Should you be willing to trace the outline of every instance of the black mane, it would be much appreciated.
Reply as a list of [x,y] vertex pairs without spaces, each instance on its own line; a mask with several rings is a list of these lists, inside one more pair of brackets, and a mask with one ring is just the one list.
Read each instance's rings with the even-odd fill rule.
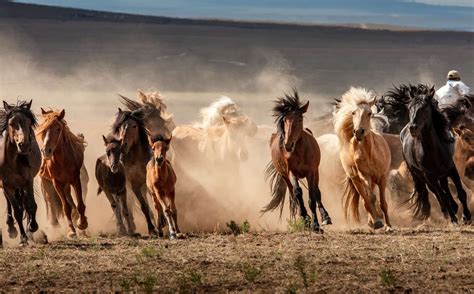
[[283,97],[278,98],[274,101],[275,105],[272,110],[275,118],[275,122],[277,126],[277,130],[280,135],[280,139],[284,133],[284,117],[289,114],[294,112],[303,114],[300,109],[303,105],[300,100],[299,95],[296,89],[297,88],[293,88],[293,96],[285,93]]
[[11,104],[8,105],[10,106],[9,110],[1,109],[0,110],[0,133],[2,133],[6,130],[8,126],[8,122],[12,115],[16,113],[20,113],[27,117],[31,122],[32,129],[33,128],[35,128],[38,124],[35,116],[31,110],[30,108],[31,104],[30,103],[32,102],[22,101],[17,101],[17,105]]
[[148,131],[145,124],[144,116],[143,112],[139,110],[133,111],[119,111],[116,115],[116,119],[112,126],[112,132],[114,135],[118,135],[121,126],[126,120],[131,119],[137,123],[139,132],[139,138],[140,142],[143,146],[147,148],[148,152],[150,149],[148,142]]

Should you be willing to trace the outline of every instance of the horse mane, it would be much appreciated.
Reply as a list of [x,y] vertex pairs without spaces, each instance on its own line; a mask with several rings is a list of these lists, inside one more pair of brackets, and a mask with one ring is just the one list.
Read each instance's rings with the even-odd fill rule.
[[80,146],[85,151],[86,143],[84,138],[73,133],[69,128],[66,121],[64,119],[58,120],[60,115],[60,111],[56,110],[51,110],[46,113],[42,115],[42,120],[41,124],[37,128],[36,134],[42,138],[46,135],[46,133],[53,124],[57,121],[63,126],[63,132],[62,134],[65,141],[73,143],[75,145]]
[[283,140],[285,134],[284,127],[284,120],[285,116],[291,113],[297,112],[302,114],[301,110],[300,110],[303,104],[300,100],[300,98],[296,88],[293,88],[293,94],[291,95],[285,93],[283,97],[277,98],[274,102],[275,105],[272,109],[273,115],[275,118],[275,123],[277,126],[277,132],[280,137],[280,141]]
[[33,112],[31,111],[30,106],[30,102],[24,101],[17,101],[16,105],[14,104],[9,104],[10,108],[9,110],[1,109],[0,110],[0,133],[2,133],[7,129],[8,125],[8,121],[14,113],[21,113],[27,117],[29,120],[30,118],[32,128],[36,128],[38,124],[37,120]]
[[202,119],[201,123],[194,124],[198,127],[206,129],[215,126],[219,126],[223,124],[223,119],[227,113],[226,113],[229,109],[233,109],[234,113],[241,114],[235,102],[229,97],[225,96],[221,96],[219,99],[213,102],[207,107],[202,108],[200,111],[200,116]]
[[118,134],[121,126],[126,120],[131,119],[135,121],[138,125],[139,137],[140,142],[143,146],[147,146],[147,150],[149,149],[148,138],[149,132],[146,127],[144,117],[144,112],[140,109],[139,110],[129,111],[120,111],[116,114],[116,118],[112,126],[112,132],[115,136]]
[[460,117],[466,114],[466,110],[456,105],[448,105],[439,110],[447,118],[449,126],[452,127],[454,122]]
[[415,89],[412,90],[411,94],[411,98],[409,102],[408,107],[410,108],[415,105],[422,103],[427,96],[429,98],[428,102],[429,102],[431,110],[432,117],[432,121],[435,129],[440,138],[446,138],[446,129],[449,129],[449,122],[446,116],[442,112],[438,106],[437,102],[434,98],[434,89],[432,92],[432,88],[427,85],[422,84],[418,84]]
[[363,104],[370,104],[374,96],[374,92],[368,90],[364,88],[358,87],[351,87],[348,91],[343,94],[341,98],[336,100],[337,105],[337,109],[334,113],[334,126],[336,135],[345,142],[347,142],[352,138],[354,129],[353,122],[352,113],[357,106]]
[[161,134],[153,134],[149,136],[150,140],[150,141],[154,143],[159,141],[163,142],[170,139],[170,138],[165,136]]

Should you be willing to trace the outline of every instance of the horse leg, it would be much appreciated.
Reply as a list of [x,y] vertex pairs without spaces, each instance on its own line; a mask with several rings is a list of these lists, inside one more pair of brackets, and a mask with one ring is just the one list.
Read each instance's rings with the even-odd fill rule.
[[149,192],[153,199],[155,209],[156,209],[159,221],[158,228],[157,227],[159,237],[163,237],[163,229],[165,224],[163,224],[162,225],[161,220],[164,216],[162,215],[164,214],[163,211],[162,206],[159,200],[156,192],[152,190],[149,191]]
[[376,213],[373,205],[372,196],[370,193],[374,193],[369,189],[369,186],[359,177],[351,178],[353,184],[355,188],[361,197],[364,205],[365,210],[368,212],[368,219],[369,217],[368,223],[369,227],[376,229],[383,227],[383,223],[378,219],[376,219]]
[[72,209],[69,203],[66,198],[67,193],[70,193],[70,186],[53,180],[53,184],[61,200],[64,214],[66,217],[68,222],[69,230],[68,237],[72,238],[76,236],[76,232],[72,219]]
[[116,195],[104,191],[104,192],[110,203],[112,209],[114,213],[117,229],[117,235],[122,236],[126,235],[126,231],[124,225],[123,220],[121,216],[120,209],[117,204],[116,197],[117,199]]
[[148,203],[144,197],[141,191],[141,185],[139,186],[134,185],[136,186],[132,186],[132,189],[138,200],[140,204],[141,208],[142,211],[145,216],[147,224],[148,229],[148,233],[151,235],[155,235],[157,234],[153,223],[150,215],[150,211]]
[[173,217],[173,213],[171,209],[171,202],[168,195],[163,191],[155,191],[155,194],[157,194],[159,200],[162,207],[163,208],[165,217],[168,223],[170,237],[169,235],[170,240],[172,240],[176,239],[177,235],[175,229],[174,221]]
[[456,215],[459,208],[451,193],[451,191],[449,187],[448,178],[449,177],[442,177],[439,182],[441,187],[445,193],[445,194],[447,197],[447,201]]
[[308,204],[312,215],[312,228],[314,231],[323,233],[323,231],[320,227],[318,220],[316,211],[317,201],[317,195],[318,191],[317,186],[315,188],[315,181],[313,176],[309,177],[307,177],[308,182],[309,198]]
[[463,207],[463,222],[468,224],[471,220],[471,213],[469,209],[469,207],[467,203],[467,196],[466,192],[463,187],[460,177],[455,167],[453,167],[453,168],[450,172],[450,177],[453,181],[456,187],[457,195]]
[[77,202],[77,210],[79,214],[80,218],[79,222],[77,225],[80,230],[84,230],[87,229],[88,225],[87,217],[85,215],[85,205],[82,196],[82,187],[79,175],[76,180],[72,185],[73,186]]
[[168,196],[169,196],[171,208],[173,219],[174,224],[175,228],[175,232],[179,235],[180,231],[178,224],[177,215],[177,211],[175,203],[175,192],[174,187],[170,192]]
[[18,195],[18,193],[17,189],[5,188],[4,186],[4,191],[9,199],[13,209],[14,217],[18,225],[20,232],[21,239],[20,244],[25,245],[29,244],[28,243],[28,238],[23,225],[23,215],[24,209],[22,203],[20,203],[18,199],[20,199],[21,195]]
[[388,210],[388,206],[385,195],[386,185],[387,179],[384,177],[380,182],[378,185],[379,190],[380,202],[380,207],[384,215],[384,217],[385,223],[387,227],[386,229],[389,230],[391,229],[391,224],[389,218]]
[[[293,187],[293,193],[298,203],[299,207],[300,217],[306,220],[308,219],[308,214],[306,209],[304,205],[303,196],[303,192],[299,184],[298,178],[291,173],[290,174],[290,181]],[[307,223],[308,228],[309,227],[311,223]]]
[[322,202],[321,192],[319,188],[319,172],[317,172],[311,180],[308,178],[309,193],[311,198],[312,191],[311,193],[311,189],[313,186],[314,190],[315,200],[321,216],[322,225],[328,225],[332,224],[332,221],[329,215]]
[[133,221],[131,217],[130,218],[129,210],[127,204],[127,199],[126,190],[123,191],[123,192],[117,195],[117,199],[120,207],[120,212],[123,219],[124,217],[127,225],[127,234],[132,237],[135,233],[135,229]]
[[12,208],[12,205],[9,199],[10,195],[9,197],[6,190],[5,191],[5,196],[7,203],[7,216],[6,223],[8,227],[8,232],[9,236],[11,239],[15,239],[17,237],[18,233],[18,232],[14,224],[14,220]]
[[[451,203],[449,203],[448,197],[447,195],[441,187],[437,179],[428,178],[427,184],[430,189],[435,195],[439,203],[442,210],[446,211],[450,218],[452,224],[457,225],[458,223],[457,218],[452,208]],[[445,217],[447,216],[446,214]]]
[[32,181],[27,183],[26,189],[25,202],[26,200],[25,207],[26,211],[28,220],[28,230],[33,233],[37,231],[39,227],[37,222],[36,219],[37,205],[34,196],[34,190],[33,183]]

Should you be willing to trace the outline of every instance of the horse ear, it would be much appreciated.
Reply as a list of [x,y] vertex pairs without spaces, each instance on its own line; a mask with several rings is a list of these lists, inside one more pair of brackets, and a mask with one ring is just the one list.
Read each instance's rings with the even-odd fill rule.
[[3,101],[3,106],[5,111],[11,110],[10,109],[10,105],[5,101]]
[[433,85],[430,90],[430,96],[434,96],[436,91],[435,90],[435,86]]
[[122,110],[119,106],[118,111],[120,114],[122,111]]
[[309,105],[309,99],[301,108],[300,106],[300,110],[302,113],[306,113],[308,109]]
[[146,101],[147,97],[147,96],[142,90],[138,90],[138,95],[141,101],[144,102]]
[[31,109],[32,101],[32,99],[30,99],[29,103],[26,104],[28,109]]
[[48,113],[49,112],[45,111],[41,106],[41,111],[42,115],[44,115]]
[[103,134],[102,137],[105,144],[106,145],[109,143],[107,139]]
[[374,104],[375,105],[376,100],[377,96],[375,95],[370,101],[369,99],[369,104],[371,108]]
[[58,117],[59,121],[60,120],[64,119],[65,115],[65,109],[62,109]]

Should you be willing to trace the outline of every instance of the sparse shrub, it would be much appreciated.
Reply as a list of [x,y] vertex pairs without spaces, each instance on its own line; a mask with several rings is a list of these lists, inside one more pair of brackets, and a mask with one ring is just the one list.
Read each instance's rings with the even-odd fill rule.
[[308,283],[308,279],[306,271],[306,262],[302,256],[297,256],[297,257],[295,260],[294,265],[303,281],[303,284],[305,288],[308,288],[309,284]]
[[293,284],[288,285],[288,286],[285,291],[286,294],[295,294],[297,293],[297,289],[296,285],[292,283]]
[[236,222],[234,220],[230,220],[226,225],[230,230],[233,235],[236,236],[245,233],[249,233],[251,228],[248,220],[246,220],[241,224],[240,225]]
[[253,283],[258,277],[261,273],[261,269],[260,269],[249,264],[243,264],[242,267],[242,271],[246,280],[249,282]]
[[128,279],[124,278],[120,283],[121,284],[119,284],[122,290],[126,292],[129,292],[131,289],[131,283]]
[[157,283],[158,280],[156,276],[152,274],[148,275],[146,275],[140,282],[139,284],[141,285],[143,290],[148,293],[152,292],[154,288],[154,287]]
[[379,274],[380,281],[382,285],[389,287],[390,287],[394,286],[395,282],[395,278],[391,270],[387,269],[383,269]]
[[195,292],[194,290],[198,287],[202,286],[203,282],[202,280],[203,280],[202,274],[194,270],[191,270],[187,272],[180,275],[177,280],[178,286],[178,292],[182,293]]
[[159,258],[161,255],[161,251],[160,249],[155,247],[151,247],[147,246],[148,247],[143,247],[141,250],[141,255],[146,258],[150,259]]
[[302,232],[306,230],[306,222],[309,221],[303,218],[294,218],[296,219],[292,219],[288,220],[288,229],[291,233]]
[[38,248],[35,254],[35,259],[40,260],[44,260],[46,256],[46,253],[44,249],[42,248]]

